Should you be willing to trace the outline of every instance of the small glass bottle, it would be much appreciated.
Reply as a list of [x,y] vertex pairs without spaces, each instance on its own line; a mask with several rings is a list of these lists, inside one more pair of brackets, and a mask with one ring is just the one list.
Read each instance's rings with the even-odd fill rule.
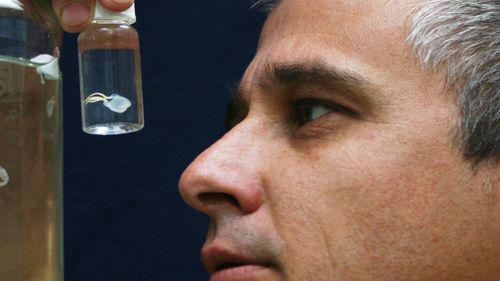
[[142,90],[142,81],[140,61],[139,38],[137,31],[131,25],[136,21],[134,5],[124,12],[112,12],[105,9],[97,0],[95,14],[88,28],[80,34],[78,39],[80,72],[81,100],[83,129],[87,133],[97,135],[114,135],[135,132],[141,130],[144,125]]

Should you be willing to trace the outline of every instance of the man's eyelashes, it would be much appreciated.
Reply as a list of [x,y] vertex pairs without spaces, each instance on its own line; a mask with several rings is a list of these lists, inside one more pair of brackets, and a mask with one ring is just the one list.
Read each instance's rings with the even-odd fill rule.
[[340,105],[336,104],[328,103],[323,101],[312,99],[301,99],[293,102],[294,114],[295,123],[301,126],[314,121],[320,118],[329,114],[335,113],[344,114],[349,116],[353,116],[356,114],[354,112]]
[[[338,104],[317,99],[308,98],[304,98],[293,101],[289,104],[291,115],[283,115],[283,120],[287,119],[292,123],[300,127],[310,122],[312,122],[330,114],[336,113],[337,114],[342,114],[351,117],[355,117],[357,114],[353,111],[343,106]],[[246,118],[248,114],[249,106],[246,101],[242,100],[241,96],[235,95],[231,100],[227,108],[226,123],[226,131],[230,130],[235,126]]]

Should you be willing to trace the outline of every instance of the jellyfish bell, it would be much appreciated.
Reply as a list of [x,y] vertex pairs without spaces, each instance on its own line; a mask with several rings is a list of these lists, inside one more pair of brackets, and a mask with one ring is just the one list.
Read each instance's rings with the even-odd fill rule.
[[103,104],[105,106],[111,110],[118,113],[123,113],[133,104],[128,99],[124,97],[117,94],[112,94],[109,98],[104,101]]

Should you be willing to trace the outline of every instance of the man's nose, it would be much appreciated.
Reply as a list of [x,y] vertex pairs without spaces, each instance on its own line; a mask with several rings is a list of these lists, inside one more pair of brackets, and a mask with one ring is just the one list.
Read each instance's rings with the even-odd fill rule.
[[240,124],[197,157],[184,172],[179,183],[179,188],[181,195],[186,202],[194,208],[211,216],[215,215],[225,206],[232,206],[237,208],[244,214],[249,214],[258,210],[262,206],[264,193],[263,181],[259,172],[259,165],[263,159],[262,148],[258,135],[262,130],[253,130]]

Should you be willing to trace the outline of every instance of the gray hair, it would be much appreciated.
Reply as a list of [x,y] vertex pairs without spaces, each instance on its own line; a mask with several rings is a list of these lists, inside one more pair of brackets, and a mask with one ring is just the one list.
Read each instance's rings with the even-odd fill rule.
[[[457,137],[466,158],[476,163],[488,159],[498,160],[500,156],[500,0],[426,0],[416,8],[411,17],[411,24],[408,42],[412,45],[414,53],[425,69],[436,72],[443,68],[446,72],[447,84],[458,92],[457,102],[462,116],[459,121]],[[269,12],[279,4],[279,0],[257,0],[254,5],[262,7]]]
[[454,87],[458,93],[458,103],[462,116],[458,126],[460,143],[463,148],[466,158],[478,162],[485,159],[498,159],[500,155],[500,1],[496,0],[426,0],[416,11],[412,19],[412,23],[408,40],[413,46],[414,52],[424,68],[435,71],[440,68],[445,68],[449,85]]
[[252,6],[251,5],[251,9],[255,8],[256,7],[263,8],[263,10],[267,12],[271,12],[279,3],[282,0],[256,0]]

